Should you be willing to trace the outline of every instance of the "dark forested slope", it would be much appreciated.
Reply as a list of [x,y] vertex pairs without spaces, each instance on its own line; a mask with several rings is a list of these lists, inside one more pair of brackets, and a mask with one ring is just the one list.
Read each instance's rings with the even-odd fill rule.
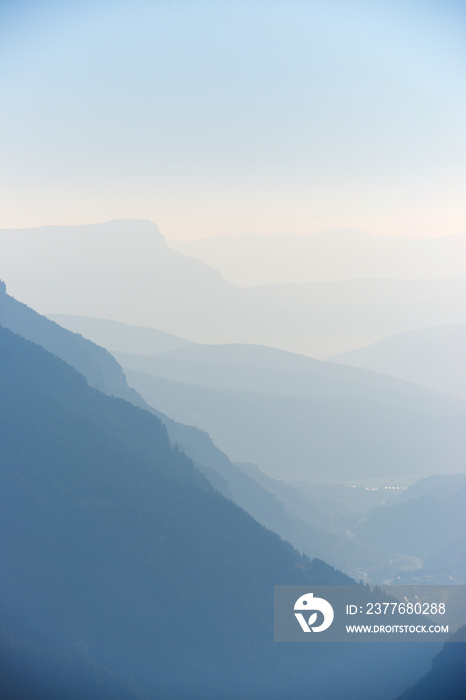
[[[397,645],[386,665],[387,652],[378,645],[319,646],[274,644],[273,639],[273,584],[346,583],[348,578],[318,560],[308,560],[215,491],[184,455],[171,447],[165,428],[156,417],[122,400],[110,398],[90,388],[75,370],[34,344],[0,328],[0,557],[3,564],[0,591],[3,625],[20,639],[31,639],[41,648],[70,655],[77,648],[97,667],[104,669],[148,698],[307,698],[311,682],[315,697],[328,698],[363,698],[390,698],[425,672],[426,652]],[[393,678],[393,663],[399,669]]]
[[[120,366],[109,352],[79,334],[63,328],[7,294],[4,284],[0,291],[0,323],[23,337],[36,343],[67,362],[85,377],[89,385],[109,395],[125,399],[155,414],[166,427],[170,441],[188,455],[202,472],[219,491],[242,507],[261,523],[291,542],[302,551],[312,556],[324,557],[327,562],[334,563],[334,550],[340,546],[338,539],[309,526],[301,520],[292,516],[277,499],[234,465],[213,443],[208,434],[194,427],[184,425],[169,418],[155,408],[149,406],[138,393],[127,385],[126,378]],[[138,339],[143,338],[153,344],[158,339],[157,332],[150,329],[136,329]],[[132,342],[131,330],[126,326],[122,326],[117,329],[121,340],[122,329],[127,342]]]
[[398,700],[464,700],[466,693],[466,628],[462,627],[455,634],[452,641],[445,644],[441,652],[433,658],[431,670],[416,684],[408,689]]

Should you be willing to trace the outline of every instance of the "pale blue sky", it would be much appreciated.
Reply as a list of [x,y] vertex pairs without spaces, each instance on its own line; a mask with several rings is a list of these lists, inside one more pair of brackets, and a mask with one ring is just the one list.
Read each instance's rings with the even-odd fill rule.
[[0,2],[0,81],[3,106],[0,115],[0,228],[50,224],[87,223],[116,218],[151,218],[167,237],[188,239],[221,233],[306,233],[336,226],[357,227],[375,235],[429,236],[464,232],[466,168],[466,7],[463,2],[329,1],[142,1],[52,2]]

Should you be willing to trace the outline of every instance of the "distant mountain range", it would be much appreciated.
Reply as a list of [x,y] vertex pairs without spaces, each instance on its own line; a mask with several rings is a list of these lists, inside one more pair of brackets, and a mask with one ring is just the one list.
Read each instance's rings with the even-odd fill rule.
[[309,673],[295,654],[286,652],[298,675],[288,673],[280,660],[283,651],[273,645],[273,584],[280,582],[345,582],[349,580],[321,562],[306,560],[211,488],[186,457],[171,448],[163,425],[153,416],[129,404],[92,390],[75,370],[37,346],[2,328],[0,332],[1,376],[1,558],[4,563],[0,594],[10,622],[18,636],[47,641],[47,648],[69,650],[78,643],[95,662],[143,691],[148,682],[155,697],[191,697],[200,687],[204,697],[220,698],[226,688],[231,696],[241,697],[258,683],[273,696],[273,683],[284,684],[293,694]]
[[[366,577],[375,582],[391,578],[402,571],[409,555],[420,554],[417,550],[403,549],[405,538],[393,538],[390,553],[393,565],[387,570],[384,537],[367,542],[361,520],[383,502],[392,503],[398,499],[396,490],[366,490],[360,483],[357,488],[333,484],[285,484],[282,479],[291,479],[288,466],[280,481],[270,479],[257,469],[239,469],[213,444],[206,432],[182,424],[146,404],[140,395],[126,386],[122,372],[112,356],[91,342],[51,322],[5,294],[0,305],[0,318],[14,330],[43,345],[81,369],[91,385],[96,377],[109,377],[105,391],[152,410],[165,424],[171,441],[189,455],[213,485],[226,496],[242,507],[260,522],[291,542],[302,552],[322,558],[355,576]],[[202,378],[213,386],[254,386],[276,401],[278,392],[286,391],[288,398],[301,393],[305,387],[323,399],[327,396],[338,397],[346,394],[346,400],[384,400],[394,411],[399,407],[441,413],[462,406],[462,402],[429,391],[370,372],[351,369],[264,347],[187,345],[181,338],[167,337],[161,332],[92,319],[61,317],[65,325],[118,348],[158,351],[161,366],[183,374],[186,381],[202,372]],[[445,562],[444,576],[461,570],[452,562]],[[151,364],[155,358],[140,356],[132,359]],[[409,483],[399,477],[387,479],[384,483]],[[417,496],[414,487],[406,492],[406,501]],[[370,484],[380,483],[380,476],[375,469]],[[165,355],[168,342],[180,349]],[[161,394],[152,399],[156,407],[163,405]],[[445,547],[454,541],[452,532],[444,538]],[[63,353],[66,346],[76,348],[74,352]],[[430,519],[433,528],[441,530],[434,519]],[[274,438],[277,442],[282,439],[279,433]],[[324,470],[319,478],[328,478]],[[411,532],[418,527],[414,521]],[[436,538],[424,538],[426,543]]]
[[463,237],[405,242],[367,237],[358,232],[336,231],[298,241],[276,237],[267,251],[263,241],[224,241],[231,260],[206,262],[171,249],[153,223],[124,220],[89,226],[0,231],[0,271],[13,293],[84,336],[68,331],[11,298],[0,283],[0,556],[5,564],[0,581],[0,694],[11,700],[77,700],[83,697],[128,700],[270,698],[308,698],[309,690],[322,699],[391,700],[427,670],[428,646],[339,646],[339,653],[317,646],[310,661],[306,646],[272,644],[271,594],[274,583],[347,582],[347,578],[321,559],[363,578],[385,577],[420,583],[466,580],[464,522],[465,391],[462,384],[466,286]]
[[442,325],[396,334],[380,340],[366,347],[346,353],[333,356],[330,360],[340,364],[368,369],[466,398],[466,325]]
[[43,313],[61,313],[97,317],[154,328],[201,343],[229,343],[236,342],[266,345],[321,358],[361,347],[391,334],[435,325],[466,323],[466,274],[442,279],[355,279],[306,283],[279,284],[243,289],[227,281],[215,270],[193,258],[171,250],[155,225],[150,222],[125,220],[89,226],[45,227],[39,229],[0,231],[0,276],[7,280],[11,293]]
[[[268,478],[256,468],[245,473],[243,464],[239,469],[213,444],[206,432],[179,423],[144,402],[141,396],[123,384],[119,373],[113,372],[117,381],[106,387],[106,392],[129,400],[154,412],[166,426],[171,441],[189,455],[207,478],[219,491],[242,507],[260,522],[291,542],[301,551],[311,556],[318,556],[346,571],[361,576],[371,572],[371,580],[379,582],[380,558],[379,550],[367,553],[367,545],[363,544],[363,551],[347,535],[348,530],[353,531],[359,519],[388,496],[394,497],[395,491],[379,492],[346,486],[315,484],[307,492],[304,484],[294,486]],[[347,369],[269,348],[242,346],[228,346],[212,347],[192,345],[191,352],[210,381],[217,381],[212,362],[217,358],[224,382],[233,378],[236,384],[240,376],[231,371],[245,369],[246,380],[260,382],[263,390],[267,391],[264,375],[268,382],[268,393],[275,393],[271,389],[277,381],[292,394],[293,378],[300,394],[307,381],[322,397],[330,391],[334,397],[343,394],[376,398],[380,389],[387,402],[396,405],[405,402],[426,408],[430,397],[434,408],[439,398],[449,404],[449,398],[422,391],[403,382],[396,382],[369,372]],[[93,376],[110,374],[105,364],[116,365],[113,357],[100,351],[93,343],[53,323],[5,294],[3,298],[3,320],[7,317],[10,328],[22,331],[23,335],[60,355],[65,344],[78,346],[81,352],[61,356],[73,364],[78,356],[92,356],[95,360],[79,365],[85,370],[98,362],[102,367],[85,375],[92,386]],[[162,358],[168,343],[180,349],[188,344],[183,339],[170,337],[159,331],[92,319],[64,316],[59,319],[67,327],[117,349],[150,350]],[[153,405],[159,406],[160,397],[156,396]],[[139,360],[149,362],[150,358],[140,356]]]
[[[324,645],[314,648],[311,660],[306,645],[278,645],[273,642],[272,590],[275,583],[344,583],[350,580],[322,562],[303,557],[211,487],[187,457],[171,447],[165,427],[155,416],[123,400],[107,396],[90,387],[81,374],[44,349],[1,326],[0,331],[0,449],[1,589],[3,635],[0,640],[1,657],[27,663],[29,687],[35,688],[35,697],[58,698],[68,680],[73,689],[63,697],[73,697],[82,681],[83,697],[94,697],[99,681],[108,700],[141,696],[146,700],[158,698],[308,698],[310,682],[318,696],[330,700],[336,697],[389,700],[424,672],[429,651],[424,645],[393,645],[388,654],[382,645],[339,645],[338,656]],[[16,682],[12,668],[3,689]]]
[[113,352],[155,355],[191,344],[188,340],[156,329],[145,327],[139,327],[105,319],[72,316],[68,314],[49,314],[48,317],[57,323],[75,333],[81,334],[95,343]]
[[[443,582],[466,580],[457,547],[462,516],[461,503],[456,509],[447,501],[443,504],[444,519],[426,502],[424,517],[417,517],[420,493],[430,485],[434,499],[442,493],[453,477],[422,480],[405,491],[383,487],[392,484],[409,484],[405,474],[379,474],[378,463],[373,466],[366,485],[356,482],[358,486],[316,483],[284,483],[295,478],[288,459],[274,481],[252,466],[241,476],[224,454],[207,447],[208,436],[198,430],[179,425],[162,416],[172,438],[199,463],[211,482],[260,521],[285,537],[302,551],[322,557],[355,576],[378,582],[402,575],[404,581]],[[213,420],[223,396],[223,412],[235,397],[244,396],[238,412],[247,416],[241,424],[237,416],[224,424],[223,431],[231,430],[230,448],[244,447],[244,439],[239,439],[248,421],[247,437],[270,419],[274,429],[259,434],[270,453],[264,463],[264,469],[275,463],[273,453],[296,455],[296,441],[290,442],[289,411],[282,411],[280,420],[273,424],[270,406],[280,409],[280,394],[287,409],[292,400],[307,392],[315,395],[324,406],[329,399],[349,408],[384,404],[387,411],[412,416],[413,412],[440,416],[463,409],[463,401],[375,373],[318,361],[270,348],[238,345],[210,346],[183,343],[181,338],[176,339],[177,349],[165,351],[166,343],[173,340],[154,330],[151,339],[152,356],[115,353],[121,361],[178,380],[167,384],[166,392],[162,380],[152,396],[148,389],[152,380],[146,375],[140,388],[151,402],[169,413],[198,424],[201,409],[206,420],[205,405],[200,401],[194,402],[190,415],[187,397],[193,390],[197,396],[211,397],[210,414]],[[76,317],[60,317],[64,325],[110,343],[115,348],[138,347],[138,338],[145,351],[150,330]],[[399,441],[398,435],[382,420],[373,439]],[[250,389],[262,394],[262,410],[254,415]],[[305,476],[328,481],[328,464],[315,475],[311,463]],[[346,465],[358,447],[349,441],[345,455]],[[334,432],[339,433],[349,420],[344,414],[341,425],[334,424]],[[399,461],[409,470],[414,462],[407,462]],[[461,451],[461,429],[456,437]],[[391,512],[393,522],[384,520]],[[203,391],[194,382],[203,382]],[[320,439],[317,430],[312,440]],[[457,476],[453,483],[466,477]],[[184,381],[184,394],[179,382]]]
[[[185,425],[177,422],[147,403],[136,391],[128,386],[125,375],[113,356],[91,341],[56,324],[14,299],[4,291],[0,296],[0,324],[43,347],[67,362],[85,376],[90,386],[98,389],[111,396],[122,398],[153,413],[164,423],[172,443],[188,455],[216,489],[242,507],[260,522],[294,544],[299,550],[313,557],[324,557],[332,563],[336,563],[336,553],[343,548],[338,537],[320,529],[315,520],[312,524],[292,514],[284,505],[252,478],[236,467],[213,443],[208,434],[194,427]],[[181,339],[176,340],[152,329],[131,329],[123,324],[93,322],[93,319],[87,319],[92,337],[106,336],[119,346],[134,347],[135,342],[141,342],[143,347],[156,351],[157,347],[164,349],[168,343],[185,344]]]
[[383,238],[368,235],[358,230],[341,228],[310,235],[219,235],[193,241],[168,241],[170,248],[194,258],[219,271],[225,279],[240,286],[249,287],[263,285],[326,282],[365,278],[372,279],[420,280],[445,278],[466,274],[466,236],[449,236],[426,239]]
[[[208,346],[189,344],[154,356],[132,355],[117,352],[116,356],[123,365],[129,382],[150,404],[181,423],[193,425],[209,433],[213,440],[232,460],[256,463],[267,474],[284,480],[312,480],[333,479],[341,481],[390,476],[415,476],[462,471],[464,467],[464,433],[466,417],[466,405],[463,400],[375,373],[328,363],[266,347],[235,345]],[[69,321],[74,328],[79,328],[79,319]],[[138,330],[127,328],[128,338]]]
[[[421,480],[385,504],[374,509],[359,523],[354,536],[354,543],[362,550],[367,548],[379,551],[386,562],[391,562],[384,577],[390,576],[388,572],[394,570],[393,562],[398,558],[400,572],[398,577],[399,583],[436,584],[466,584],[466,537],[464,531],[464,515],[466,511],[466,474],[448,476],[436,476]],[[403,557],[405,562],[405,572],[403,568]]]

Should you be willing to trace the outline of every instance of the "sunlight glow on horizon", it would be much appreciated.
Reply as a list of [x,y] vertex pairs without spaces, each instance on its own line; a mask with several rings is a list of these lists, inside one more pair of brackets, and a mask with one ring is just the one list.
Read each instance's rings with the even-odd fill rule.
[[356,228],[374,236],[429,237],[464,233],[465,205],[466,103],[463,92],[466,52],[462,39],[466,14],[460,3],[426,2],[329,2],[199,2],[194,6],[180,0],[173,2],[66,3],[40,1],[4,5],[0,74],[6,108],[0,117],[4,139],[0,178],[0,228],[90,223],[121,218],[150,219],[158,224],[165,238],[186,240],[231,233],[310,234],[335,227]]

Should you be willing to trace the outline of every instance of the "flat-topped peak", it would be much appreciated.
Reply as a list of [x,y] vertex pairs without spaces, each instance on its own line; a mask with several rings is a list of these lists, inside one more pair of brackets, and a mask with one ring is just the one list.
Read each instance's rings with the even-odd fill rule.
[[160,243],[166,244],[165,238],[161,232],[157,224],[148,219],[116,219],[107,221],[94,223],[80,224],[47,225],[27,228],[9,229],[0,229],[0,233],[6,234],[14,232],[16,235],[41,234],[47,233],[48,234],[59,233],[64,235],[78,233],[81,235],[98,236],[102,234],[110,236],[121,235],[145,235],[152,240],[156,240]]

